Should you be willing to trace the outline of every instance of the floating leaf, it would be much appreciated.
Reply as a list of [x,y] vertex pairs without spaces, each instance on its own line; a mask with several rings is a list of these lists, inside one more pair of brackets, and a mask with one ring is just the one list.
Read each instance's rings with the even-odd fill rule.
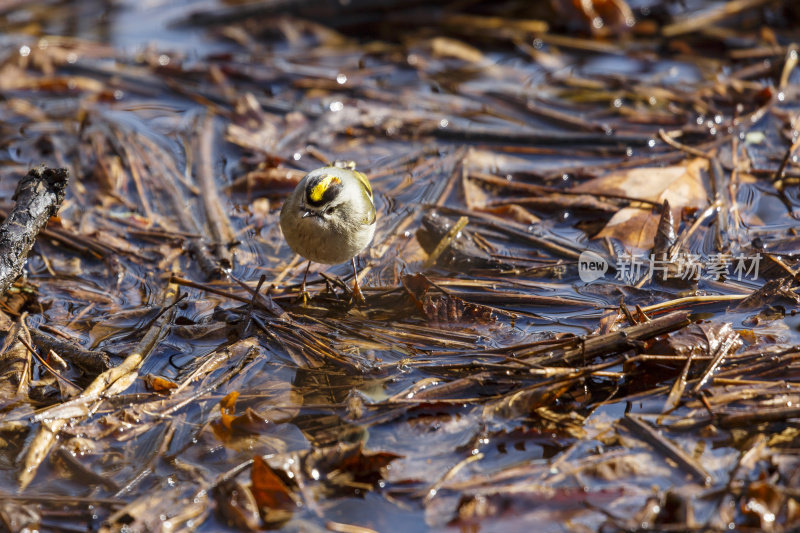
[[435,288],[429,280],[420,274],[410,276],[404,276],[403,282],[413,302],[428,321],[437,326],[473,324],[474,323],[485,324],[495,320],[494,312],[490,307],[470,303],[458,297],[446,294],[433,294],[429,291]]
[[229,525],[245,531],[258,531],[261,526],[259,509],[255,499],[250,489],[237,480],[232,480],[218,486],[214,493],[217,510]]
[[149,389],[162,394],[167,394],[178,387],[178,384],[172,381],[162,377],[151,374],[147,374],[145,377],[145,381]]
[[335,492],[344,492],[350,495],[355,490],[362,492],[370,489],[379,481],[384,478],[386,467],[393,461],[403,456],[388,452],[365,452],[363,448],[363,441],[356,444],[340,444],[330,447],[313,451],[306,458],[304,464],[307,475],[311,478],[322,480]]
[[219,403],[221,416],[221,422],[224,428],[231,432],[232,428],[232,423],[234,419],[233,413],[235,412],[235,404],[238,398],[239,394],[237,391],[232,391],[223,398]]
[[[680,220],[683,208],[702,208],[708,204],[708,196],[703,184],[702,174],[708,165],[707,160],[701,158],[689,159],[682,164],[665,167],[641,167],[612,173],[577,186],[574,191],[598,194],[612,194],[651,201],[660,205],[668,200],[674,220]],[[632,247],[647,250],[653,247],[662,214],[648,207],[626,207],[617,212],[595,238],[615,238]]]
[[281,523],[289,520],[297,506],[291,490],[287,486],[281,478],[261,456],[254,456],[251,472],[251,491],[265,521],[271,524]]

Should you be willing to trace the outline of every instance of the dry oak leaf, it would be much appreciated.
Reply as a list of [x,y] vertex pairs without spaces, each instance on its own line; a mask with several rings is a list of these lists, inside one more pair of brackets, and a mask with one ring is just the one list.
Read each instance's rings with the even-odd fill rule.
[[[704,186],[702,173],[708,168],[708,162],[703,157],[685,160],[682,164],[664,167],[641,167],[613,173],[587,182],[573,188],[572,191],[597,194],[616,194],[651,201],[661,205],[668,199],[675,220],[681,220],[681,212],[685,207],[702,208],[708,204],[708,195]],[[661,215],[648,207],[626,207],[617,212],[594,238],[601,239],[606,237],[615,238],[628,246],[645,250],[652,248]]]

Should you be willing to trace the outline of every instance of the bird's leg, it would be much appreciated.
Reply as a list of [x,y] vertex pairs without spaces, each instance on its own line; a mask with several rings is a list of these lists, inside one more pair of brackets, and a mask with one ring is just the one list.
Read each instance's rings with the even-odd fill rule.
[[310,259],[307,264],[307,269],[306,267],[305,272],[301,286],[301,294],[300,296],[303,302],[303,306],[307,306],[310,296],[306,289],[306,280],[310,267],[311,263]]
[[353,296],[354,302],[366,304],[366,301],[358,283],[358,274],[356,266],[355,257],[351,258],[354,274],[354,279]]

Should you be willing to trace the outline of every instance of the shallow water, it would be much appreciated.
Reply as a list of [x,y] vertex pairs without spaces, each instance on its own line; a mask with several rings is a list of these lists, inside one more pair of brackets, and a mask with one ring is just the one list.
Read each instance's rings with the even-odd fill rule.
[[[796,267],[797,164],[788,158],[786,186],[780,191],[770,179],[796,136],[797,70],[789,70],[785,89],[777,91],[785,54],[754,76],[738,76],[759,61],[735,59],[735,53],[764,45],[765,38],[735,17],[727,35],[706,34],[670,39],[641,32],[606,41],[557,27],[543,36],[488,31],[466,38],[435,17],[412,25],[398,9],[385,16],[399,28],[394,34],[359,10],[311,23],[286,15],[207,24],[192,22],[191,13],[228,8],[217,2],[95,2],[33,3],[3,14],[0,191],[7,208],[18,178],[32,165],[67,166],[73,175],[66,201],[27,263],[27,323],[123,361],[152,327],[164,328],[129,384],[82,413],[57,411],[67,396],[37,362],[29,397],[4,398],[0,490],[23,507],[41,495],[40,529],[122,527],[143,530],[171,527],[212,531],[247,529],[222,508],[235,498],[229,480],[251,485],[249,461],[263,455],[298,503],[278,526],[288,531],[338,529],[333,522],[389,531],[529,529],[533,520],[552,531],[649,523],[648,500],[676,492],[693,501],[696,523],[714,527],[730,480],[755,484],[767,461],[792,462],[792,422],[721,429],[712,425],[684,431],[668,426],[730,409],[723,396],[732,388],[753,385],[733,408],[751,412],[794,403],[793,345],[800,341],[800,328],[789,293],[741,311],[732,300],[677,301],[686,296],[745,296]],[[347,306],[350,265],[311,266],[309,307],[295,303],[306,262],[289,251],[277,225],[279,206],[302,174],[331,160],[352,160],[372,178],[379,223],[373,246],[359,258],[368,305]],[[587,248],[610,255],[626,248],[643,257],[648,252],[625,241],[642,229],[608,230],[613,212],[664,187],[688,203],[675,213],[685,249],[708,265],[719,248],[750,257],[783,245],[779,262],[765,262],[756,279],[701,280],[694,285],[619,280],[612,269],[592,283],[580,281],[577,256]],[[558,359],[564,339],[576,346],[627,323],[620,304],[638,318],[637,304],[655,319],[674,309],[689,309],[697,320],[732,323],[744,346],[731,350],[699,394],[685,393],[676,410],[660,415],[685,360],[636,359],[674,349],[648,338],[621,350]],[[423,215],[435,210],[451,224],[467,213],[470,222],[455,239],[471,245],[472,262],[425,267],[426,252],[416,237]],[[644,439],[619,426],[627,414],[644,417],[709,472],[707,488]],[[720,164],[723,176],[704,171],[685,188],[666,186],[664,167],[692,159],[659,138],[659,128]],[[16,477],[41,418],[70,420],[23,493]],[[273,299],[290,317],[273,317],[234,281],[254,287],[262,273]],[[753,437],[779,434],[786,439],[766,447],[765,458],[736,470]],[[235,238],[219,243],[209,201],[220,204]],[[688,378],[698,380],[716,353],[711,332]],[[170,273],[200,285],[180,284],[183,300],[167,310]],[[751,526],[767,514],[732,510],[724,525]],[[649,169],[645,185],[611,178],[630,169]],[[203,261],[227,258],[231,270],[212,276]],[[146,374],[171,380],[178,390],[162,395]],[[84,388],[92,379],[70,365],[63,375]],[[797,34],[774,23],[775,40],[787,45]],[[721,208],[704,220],[697,219],[717,195]],[[781,510],[778,522],[791,524],[790,511]],[[552,45],[552,36],[582,39]],[[775,486],[791,486],[791,478],[778,476]],[[612,239],[592,238],[605,227]],[[200,174],[211,171],[212,191]]]

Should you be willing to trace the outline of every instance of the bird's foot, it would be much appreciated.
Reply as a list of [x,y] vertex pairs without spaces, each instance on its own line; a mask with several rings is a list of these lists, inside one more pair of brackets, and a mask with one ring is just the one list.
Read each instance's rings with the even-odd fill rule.
[[359,286],[357,279],[356,280],[352,292],[352,303],[354,304],[363,306],[366,305],[366,300]]
[[300,292],[298,296],[298,302],[302,302],[301,303],[303,307],[307,307],[311,298],[310,293],[306,290],[305,278],[302,284]]

